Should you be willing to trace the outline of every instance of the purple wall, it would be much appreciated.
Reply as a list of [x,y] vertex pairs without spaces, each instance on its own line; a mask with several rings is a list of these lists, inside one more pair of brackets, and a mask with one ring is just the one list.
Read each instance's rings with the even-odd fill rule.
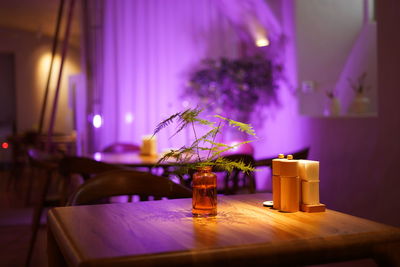
[[379,118],[335,118],[309,119],[311,147],[311,158],[321,160],[321,201],[327,204],[329,208],[389,224],[400,226],[400,201],[399,197],[400,181],[400,172],[397,154],[400,149],[400,118],[398,108],[400,101],[400,37],[398,29],[400,22],[400,2],[395,0],[377,1],[378,31],[378,94]]

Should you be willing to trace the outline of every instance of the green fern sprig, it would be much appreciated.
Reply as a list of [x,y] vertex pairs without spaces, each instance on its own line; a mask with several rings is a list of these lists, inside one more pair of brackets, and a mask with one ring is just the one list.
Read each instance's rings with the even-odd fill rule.
[[[211,158],[216,158],[218,157],[223,153],[236,148],[244,144],[250,143],[254,141],[255,140],[251,140],[247,141],[244,141],[230,146],[228,145],[223,144],[226,146],[224,149],[218,150],[212,154]],[[222,146],[217,146],[220,147]]]
[[155,135],[163,129],[173,123],[174,119],[180,116],[181,112],[179,112],[172,115],[168,118],[159,123],[156,127],[153,133],[153,137]]
[[[188,147],[184,146],[177,150],[172,150],[166,153],[159,161],[159,163],[170,160],[174,160],[179,166],[174,173],[181,175],[199,167],[207,166],[211,166],[217,169],[230,172],[234,169],[238,169],[244,172],[254,171],[254,167],[250,165],[246,165],[243,161],[231,161],[221,157],[223,153],[236,148],[241,145],[256,141],[253,140],[241,142],[233,145],[229,145],[215,141],[217,134],[221,133],[223,126],[220,121],[225,121],[230,126],[250,135],[255,136],[254,130],[250,124],[246,124],[217,115],[212,116],[220,120],[217,127],[215,122],[199,117],[203,109],[196,108],[192,109],[190,108],[182,112],[175,113],[165,120],[158,124],[154,132],[155,135],[160,131],[174,122],[177,122],[177,128],[171,138],[186,128],[191,127],[195,136],[195,140]],[[202,136],[197,137],[195,125],[207,126],[212,128]],[[208,152],[207,156],[203,158],[199,155],[201,151]]]
[[221,157],[214,161],[205,161],[193,163],[178,164],[176,168],[172,173],[179,176],[184,175],[197,170],[198,168],[210,166],[213,167],[214,171],[224,171],[231,172],[235,169],[239,169],[245,173],[249,173],[257,170],[252,165],[248,164],[247,165],[242,161],[232,161]]
[[249,124],[242,123],[228,118],[223,117],[219,115],[215,115],[213,116],[222,120],[228,121],[229,125],[230,126],[239,128],[238,129],[238,130],[254,136],[256,135],[254,130],[252,126]]

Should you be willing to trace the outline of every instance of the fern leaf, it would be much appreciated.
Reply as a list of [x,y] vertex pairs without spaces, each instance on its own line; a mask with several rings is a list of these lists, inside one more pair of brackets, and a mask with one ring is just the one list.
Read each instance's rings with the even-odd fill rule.
[[237,127],[239,131],[241,131],[247,133],[247,134],[255,136],[256,135],[254,130],[252,126],[249,124],[244,123],[240,122],[227,118],[223,117],[219,115],[215,115],[213,116],[222,120],[228,121],[229,125],[229,126],[233,127]]
[[169,125],[173,122],[175,118],[180,116],[181,112],[179,112],[172,115],[168,118],[159,123],[156,127],[154,131],[153,136]]
[[205,140],[204,141],[213,145],[217,147],[223,147],[230,148],[230,149],[234,148],[234,146],[230,146],[226,144],[223,143],[215,142],[207,139]]

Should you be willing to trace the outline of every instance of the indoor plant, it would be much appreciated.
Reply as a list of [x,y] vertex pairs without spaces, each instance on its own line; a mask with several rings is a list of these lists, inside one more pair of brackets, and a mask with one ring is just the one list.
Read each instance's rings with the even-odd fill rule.
[[[226,116],[228,113],[230,118],[247,123],[251,121],[252,114],[257,110],[257,117],[259,118],[261,112],[266,105],[278,103],[277,93],[278,87],[278,81],[281,77],[282,71],[282,67],[270,59],[268,59],[261,55],[252,56],[234,59],[227,58],[211,59],[204,59],[189,75],[189,81],[184,92],[183,97],[192,98],[210,114],[218,114]],[[258,119],[259,122],[263,121]]]
[[[161,131],[164,128],[176,122],[177,126],[175,133],[171,136],[174,136],[186,128],[192,129],[194,136],[193,142],[188,146],[183,146],[176,150],[171,150],[163,155],[159,162],[171,160],[178,166],[177,171],[178,174],[187,173],[197,170],[193,175],[193,207],[192,211],[194,215],[203,216],[216,215],[216,208],[217,204],[216,197],[216,175],[210,172],[213,167],[221,170],[231,171],[235,168],[245,172],[254,171],[254,167],[243,163],[242,161],[230,161],[221,156],[223,153],[236,148],[241,145],[255,140],[246,141],[232,145],[228,145],[217,141],[217,136],[226,125],[254,137],[255,133],[251,125],[243,123],[223,117],[219,115],[210,116],[210,120],[199,117],[203,110],[198,108],[190,108],[182,112],[175,113],[157,125],[154,135]],[[199,129],[205,127],[207,130],[200,137],[199,133]]]

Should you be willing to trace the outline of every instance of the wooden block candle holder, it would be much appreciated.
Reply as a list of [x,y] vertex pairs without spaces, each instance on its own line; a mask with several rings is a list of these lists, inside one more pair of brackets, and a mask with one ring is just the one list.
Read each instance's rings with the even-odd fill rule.
[[301,184],[301,201],[300,210],[304,212],[310,212],[308,213],[319,212],[324,212],[326,209],[326,205],[319,203],[319,162],[310,160],[300,160],[299,164]]
[[301,211],[306,212],[312,213],[319,212],[325,212],[326,208],[326,205],[320,203],[318,204],[301,204]]

